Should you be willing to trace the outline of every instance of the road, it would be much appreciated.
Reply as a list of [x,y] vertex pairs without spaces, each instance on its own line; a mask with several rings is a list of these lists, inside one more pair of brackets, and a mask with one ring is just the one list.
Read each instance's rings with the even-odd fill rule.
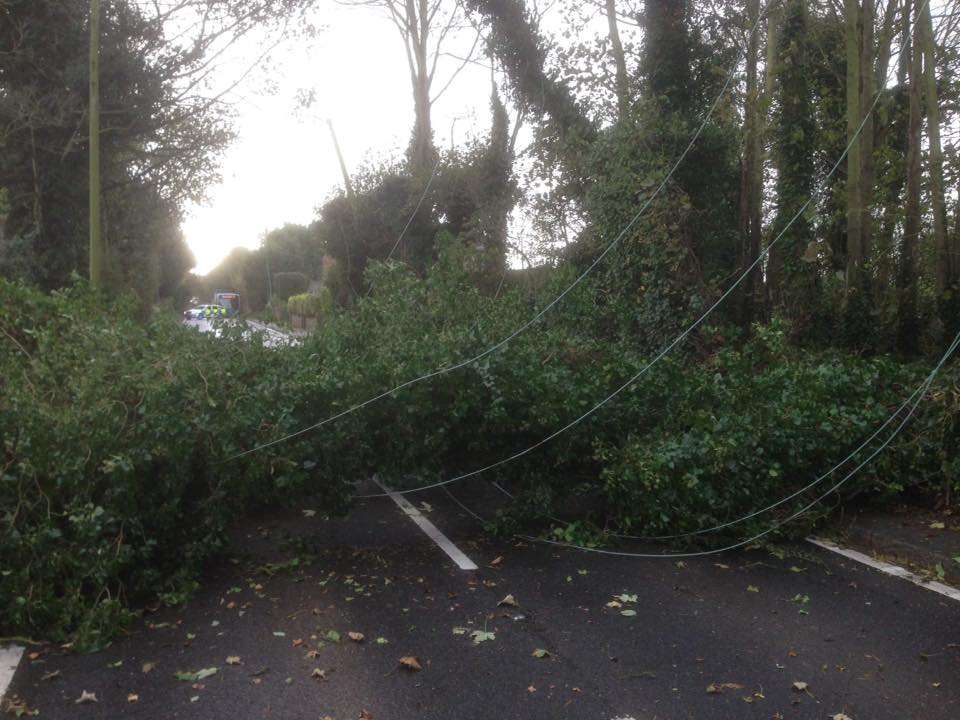
[[[268,347],[277,347],[299,343],[298,339],[288,334],[279,331],[257,321],[251,320],[245,320],[246,325],[263,339],[263,344]],[[237,322],[233,320],[213,320],[200,318],[196,319],[183,320],[183,324],[196,329],[204,333],[212,333],[217,337],[220,332],[220,325],[224,323]]]
[[[163,608],[135,623],[128,635],[103,652],[83,656],[45,647],[21,663],[10,690],[46,718],[234,719],[238,718],[502,720],[575,718],[652,720],[683,719],[823,719],[842,714],[854,720],[946,720],[960,717],[960,602],[808,545],[782,558],[758,549],[681,562],[607,557],[490,536],[442,491],[407,497],[434,528],[480,568],[465,571],[388,497],[364,501],[346,518],[325,519],[310,506],[250,519],[235,532],[233,560],[211,569],[198,593],[182,608]],[[481,482],[456,492],[470,508],[489,515],[505,500]],[[199,681],[178,680],[174,673],[216,667],[216,673]],[[416,657],[420,671],[401,666],[401,657]],[[95,694],[97,703],[75,704],[84,691]],[[363,633],[362,642],[351,641],[347,632]],[[500,604],[510,594],[517,605]]]

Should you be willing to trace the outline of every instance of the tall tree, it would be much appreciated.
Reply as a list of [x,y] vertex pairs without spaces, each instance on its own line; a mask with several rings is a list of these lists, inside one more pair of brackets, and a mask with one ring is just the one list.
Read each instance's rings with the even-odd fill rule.
[[916,353],[919,333],[917,310],[917,259],[920,231],[921,155],[921,106],[922,54],[918,18],[914,18],[911,29],[911,5],[915,11],[919,7],[910,0],[904,0],[902,53],[906,53],[909,70],[909,115],[906,181],[907,189],[904,227],[898,275],[898,346],[902,352]]
[[942,297],[954,281],[948,238],[943,166],[943,154],[941,140],[940,100],[937,87],[935,42],[933,32],[929,2],[923,2],[918,21],[919,49],[923,56],[923,78],[929,146],[929,166],[930,188],[933,216],[933,225],[936,257],[935,262],[935,278],[938,295]]
[[89,279],[92,287],[99,290],[102,286],[104,272],[105,250],[102,233],[101,206],[100,110],[100,31],[101,9],[100,0],[91,0],[90,17],[89,106],[89,144],[88,148],[89,160]]
[[[814,190],[814,166],[813,153],[816,131],[813,115],[809,66],[808,11],[807,0],[787,0],[785,4],[783,26],[780,38],[777,68],[778,100],[774,134],[777,176],[776,186],[777,212],[773,232],[779,233],[796,214]],[[782,238],[777,252],[781,265],[777,286],[770,289],[776,304],[789,316],[801,322],[810,310],[812,286],[815,281],[815,271],[802,259],[814,238],[810,221],[805,213],[799,216]]]
[[608,23],[611,51],[616,67],[616,92],[620,118],[626,117],[630,107],[630,101],[629,82],[624,51],[619,32],[615,0],[605,0],[605,9]]
[[[762,193],[763,177],[760,98],[758,76],[759,24],[760,0],[747,0],[746,27],[749,34],[746,62],[746,89],[744,115],[744,148],[741,166],[740,209],[741,254],[740,266],[745,267],[760,253],[761,233]],[[746,327],[753,321],[755,305],[759,296],[762,274],[757,269],[744,285],[741,320]]]
[[861,36],[860,79],[860,107],[865,114],[870,109],[866,116],[862,133],[860,137],[861,167],[860,196],[861,217],[860,224],[860,246],[865,262],[871,258],[873,239],[873,209],[875,190],[875,111],[873,104],[877,86],[875,65],[877,52],[874,27],[876,12],[875,0],[862,0],[861,18],[862,32]]
[[852,143],[849,148],[847,158],[846,203],[847,236],[846,249],[846,270],[848,287],[859,290],[864,259],[862,231],[861,162],[861,140],[853,141],[859,132],[862,121],[861,102],[861,51],[860,44],[861,29],[859,0],[845,0],[846,56],[846,98],[847,142]]

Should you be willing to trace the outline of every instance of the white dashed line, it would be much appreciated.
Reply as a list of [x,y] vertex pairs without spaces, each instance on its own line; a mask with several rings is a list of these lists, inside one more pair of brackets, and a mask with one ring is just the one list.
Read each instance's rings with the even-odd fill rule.
[[0,647],[0,701],[4,698],[24,651],[24,648],[16,645],[12,645],[7,647]]
[[408,502],[405,497],[392,491],[382,483],[378,478],[374,478],[374,482],[376,482],[413,522],[417,524],[457,565],[461,570],[477,570],[478,566],[471,560],[458,548],[430,521],[415,507]]
[[858,551],[841,547],[831,541],[811,537],[806,539],[811,543],[819,547],[868,566],[886,574],[901,578],[924,588],[943,595],[956,601],[960,601],[960,590],[937,581],[928,581],[902,567],[878,560]]

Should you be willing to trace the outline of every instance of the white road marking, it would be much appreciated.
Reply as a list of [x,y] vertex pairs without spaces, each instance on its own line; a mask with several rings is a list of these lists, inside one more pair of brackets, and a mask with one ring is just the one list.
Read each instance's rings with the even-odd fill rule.
[[24,652],[24,648],[16,645],[12,645],[7,647],[0,647],[0,700],[3,699],[12,680],[21,658]]
[[960,601],[960,590],[937,581],[928,581],[905,568],[878,560],[858,551],[841,547],[831,541],[811,537],[806,539],[814,545],[856,561],[887,574],[907,580],[921,587],[938,593],[956,601]]
[[378,478],[374,478],[374,482],[401,508],[405,514],[425,532],[457,565],[461,570],[477,570],[478,566],[471,560],[458,548],[429,520],[415,507],[407,501],[405,497],[392,491],[381,482]]

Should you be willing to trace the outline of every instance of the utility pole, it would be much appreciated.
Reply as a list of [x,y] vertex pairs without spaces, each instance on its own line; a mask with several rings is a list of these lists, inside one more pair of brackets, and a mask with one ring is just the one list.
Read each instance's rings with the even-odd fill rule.
[[103,243],[101,217],[100,119],[100,34],[101,0],[91,0],[90,25],[89,100],[89,280],[94,289],[102,289],[105,252]]

